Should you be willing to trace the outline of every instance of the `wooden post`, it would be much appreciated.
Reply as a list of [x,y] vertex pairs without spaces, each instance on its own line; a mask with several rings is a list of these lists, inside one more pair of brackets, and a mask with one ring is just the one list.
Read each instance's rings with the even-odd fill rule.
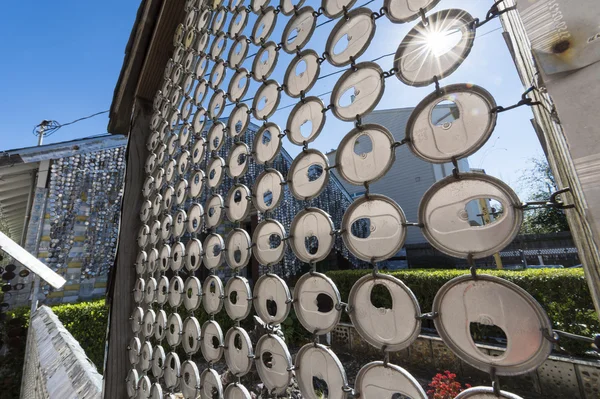
[[127,347],[133,333],[130,326],[129,319],[133,311],[132,289],[135,281],[135,270],[134,266],[138,251],[136,239],[138,230],[141,224],[139,217],[142,201],[142,188],[144,180],[144,164],[148,154],[146,146],[146,140],[150,133],[149,125],[152,114],[152,105],[137,99],[135,102],[126,155],[126,172],[119,233],[119,243],[114,267],[111,272],[107,296],[107,300],[110,306],[108,332],[108,346],[105,358],[104,377],[104,399],[127,398],[125,379],[131,366],[128,358]]

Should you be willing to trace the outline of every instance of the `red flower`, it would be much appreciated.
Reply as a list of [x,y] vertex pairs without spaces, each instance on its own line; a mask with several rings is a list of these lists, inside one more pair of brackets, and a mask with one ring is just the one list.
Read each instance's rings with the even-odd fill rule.
[[463,390],[472,387],[468,384],[465,384],[465,388],[463,388],[460,382],[456,381],[456,374],[447,370],[443,373],[439,373],[434,376],[431,382],[428,386],[430,388],[427,392],[428,397],[431,399],[452,399]]

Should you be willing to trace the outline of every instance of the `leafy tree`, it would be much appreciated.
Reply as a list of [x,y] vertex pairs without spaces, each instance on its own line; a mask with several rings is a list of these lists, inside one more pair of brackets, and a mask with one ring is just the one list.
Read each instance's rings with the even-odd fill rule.
[[[530,159],[530,166],[520,179],[520,182],[531,190],[528,201],[541,201],[548,200],[553,193],[558,190],[555,178],[551,170],[547,161],[544,157],[540,157]],[[541,234],[557,232],[570,230],[563,210],[554,208],[538,208],[540,209],[529,210],[525,212],[524,220],[521,230],[521,234]]]

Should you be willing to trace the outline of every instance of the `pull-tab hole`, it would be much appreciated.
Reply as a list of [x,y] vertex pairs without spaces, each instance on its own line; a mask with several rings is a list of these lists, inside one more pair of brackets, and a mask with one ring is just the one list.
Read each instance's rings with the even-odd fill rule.
[[166,295],[168,291],[166,286],[163,286],[162,289],[162,294],[165,295]]
[[188,346],[191,348],[195,347],[194,346],[194,338],[191,336],[189,336],[188,341]]
[[297,37],[299,33],[299,28],[294,28],[289,34],[287,40],[287,44],[290,44],[294,42],[294,41]]
[[242,255],[242,253],[240,249],[236,249],[234,252],[234,260],[236,263],[240,263]]
[[211,390],[211,399],[219,399],[220,396],[219,395],[218,389],[215,387],[214,386]]
[[468,202],[458,216],[461,220],[466,221],[472,226],[487,226],[498,222],[501,218],[503,214],[503,207],[501,203],[495,199],[485,198],[477,198]]
[[[157,361],[158,366],[161,368],[163,367],[163,359],[159,357]],[[163,329],[159,328],[159,331]],[[161,333],[162,335],[162,332]]]
[[244,153],[242,153],[238,155],[237,160],[238,165],[243,165],[246,161],[246,154]]
[[267,130],[263,132],[262,139],[261,141],[263,145],[266,145],[271,142],[272,136],[271,137],[271,132],[268,130]]
[[314,255],[318,252],[319,244],[318,238],[317,237],[313,235],[314,236],[305,237],[305,246],[306,250],[309,254]]
[[242,51],[243,47],[241,43],[238,43],[235,48],[235,54],[238,55],[242,53]]
[[197,158],[199,155],[199,150],[197,149],[195,149],[193,155],[194,158]]
[[213,139],[213,147],[216,148],[219,146],[220,141],[218,136]]
[[[158,327],[159,335],[163,335],[163,328],[164,327],[160,326]],[[159,362],[159,363],[163,363],[161,362],[163,361]]]
[[267,311],[270,316],[275,317],[277,314],[277,305],[276,301],[269,299],[266,300],[266,305]]
[[391,398],[392,399],[412,399],[412,398],[403,394],[399,393],[394,393]]
[[322,399],[326,399],[329,397],[328,394],[328,386],[325,380],[315,376],[314,375],[312,379],[313,385],[313,390],[315,394],[315,396]]
[[239,89],[243,90],[247,84],[247,78],[245,77],[243,77],[239,80],[238,85],[238,89]]
[[341,37],[338,40],[335,44],[334,47],[333,51],[334,55],[337,55],[345,51],[348,47],[349,43],[349,39],[348,34],[346,34]]
[[213,336],[211,342],[214,349],[218,349],[220,345],[219,339],[215,336]]
[[242,121],[240,120],[238,120],[235,125],[235,130],[238,135],[241,132],[243,125]]
[[194,184],[199,184],[200,182],[200,177],[197,173],[194,178]]
[[215,294],[216,292],[216,285],[214,281],[211,281],[209,288],[209,292],[212,294]]
[[351,233],[354,237],[358,238],[365,239],[369,237],[371,233],[371,223],[370,218],[362,218],[353,222],[351,226]]
[[242,350],[243,348],[243,346],[241,336],[240,334],[236,334],[234,338],[234,347],[238,350]]
[[261,37],[263,33],[265,28],[265,24],[263,23],[261,23],[256,32],[255,38],[259,38]]
[[196,264],[196,257],[195,255],[191,255],[190,258],[190,262],[192,266],[195,266]]
[[194,218],[192,221],[192,226],[194,230],[198,228],[199,221],[197,220],[199,219]]
[[307,64],[305,60],[303,59],[302,59],[296,64],[295,71],[296,76],[300,76],[306,72],[307,70]]
[[177,252],[175,252],[173,258],[174,261],[177,262],[179,258],[179,253]]
[[273,201],[273,194],[271,190],[268,190],[263,193],[263,198],[264,204],[268,207],[270,207],[272,205]]
[[299,129],[301,134],[304,138],[308,138],[311,134],[313,130],[313,127],[312,120],[306,120],[301,124]]
[[392,296],[389,290],[385,285],[381,284],[375,284],[371,290],[370,299],[372,304],[375,308],[388,310],[393,308]]
[[208,213],[209,217],[213,217],[215,215],[216,211],[214,207],[210,207]]
[[261,63],[266,65],[269,60],[270,56],[270,53],[268,49],[261,54],[260,61]]
[[338,101],[338,105],[341,107],[347,107],[351,105],[355,100],[359,93],[359,91],[353,86],[349,88],[341,95],[341,96]]
[[234,194],[234,198],[233,198],[235,203],[238,204],[242,201],[242,194],[240,190],[236,190]]
[[220,245],[214,245],[213,248],[213,254],[215,257],[219,256],[221,252],[221,248]]
[[[469,328],[471,337],[474,342],[484,342],[498,344],[508,345],[508,339],[504,330],[500,327],[496,325],[490,320],[479,320],[483,322],[471,322]],[[477,347],[485,356],[490,354],[483,348]],[[491,356],[499,356],[499,354]]]
[[269,369],[273,367],[273,357],[271,352],[264,352],[261,357],[262,362],[265,367],[269,368]]
[[175,331],[175,326],[176,325],[172,324],[169,326],[169,330],[172,335]]
[[174,283],[174,291],[179,291],[179,282],[176,280]]
[[274,249],[278,248],[281,244],[282,240],[282,237],[276,234],[271,234],[269,237],[269,245],[270,249]]
[[330,312],[333,310],[334,304],[333,299],[328,295],[323,293],[319,293],[316,298],[317,308],[319,312],[326,313]]
[[307,172],[308,180],[309,182],[313,182],[317,180],[323,175],[324,169],[322,165],[318,164],[313,164],[308,167]]
[[212,169],[209,173],[209,177],[212,181],[215,178],[216,174],[216,170],[214,169]]
[[229,296],[229,299],[231,303],[235,305],[237,302],[237,291],[232,291]]
[[433,109],[431,113],[431,123],[435,126],[440,126],[444,128],[449,128],[453,122],[460,118],[460,111],[456,103],[450,100],[446,99],[439,102]]
[[191,299],[193,295],[193,290],[192,288],[188,288],[187,293],[188,300],[189,299]]
[[361,134],[356,140],[354,144],[354,152],[356,155],[363,156],[373,151],[373,144],[370,136],[366,134]]
[[238,13],[238,14],[235,19],[235,24],[238,25],[242,22],[242,17],[241,13]]
[[258,111],[262,111],[266,106],[267,102],[267,100],[266,96],[264,96],[258,101],[257,108]]

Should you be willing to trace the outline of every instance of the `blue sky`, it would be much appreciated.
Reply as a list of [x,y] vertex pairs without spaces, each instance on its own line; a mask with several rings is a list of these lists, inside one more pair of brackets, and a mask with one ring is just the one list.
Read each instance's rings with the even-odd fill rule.
[[[11,2],[0,16],[0,49],[4,55],[0,68],[1,83],[0,116],[3,122],[0,128],[1,150],[35,145],[37,141],[30,131],[43,119],[53,119],[63,123],[109,108],[123,59],[125,47],[140,3],[136,0],[107,0],[96,2],[63,0],[56,2]],[[509,105],[518,101],[523,89],[501,34],[499,21],[495,20],[480,28],[470,55],[456,72],[441,81],[442,86],[451,83],[474,83],[487,89],[495,98],[498,105]],[[488,143],[469,159],[472,167],[482,167],[488,173],[504,180],[525,196],[526,188],[520,187],[518,179],[529,158],[541,154],[541,148],[530,122],[533,113],[526,106],[499,115],[495,131]],[[378,20],[376,33],[372,45],[360,60],[367,60],[396,51],[398,45],[416,21],[405,24],[392,24],[385,17]],[[424,88],[408,87],[393,77],[386,80],[386,91],[377,109],[412,107],[433,90],[433,86]],[[64,128],[44,140],[48,143],[105,133],[108,120],[106,114]],[[335,120],[332,114],[328,114],[328,122],[320,137],[310,146],[326,151],[336,147],[344,135],[352,128],[351,124]],[[493,2],[480,0],[442,0],[432,12],[448,8],[461,8],[482,19]],[[309,45],[319,52],[323,51],[325,39],[335,24],[331,23],[317,29]],[[310,94],[318,94],[331,90],[340,74],[319,81]],[[272,76],[281,82],[291,56],[281,52],[278,67]],[[281,126],[285,126],[289,110],[275,113],[271,119]],[[279,42],[284,24],[280,21],[271,39]],[[379,61],[382,68],[388,71],[392,66],[392,56]],[[294,156],[301,149],[284,140],[286,149]],[[321,76],[335,70],[326,61],[322,66]],[[292,104],[294,100],[282,95],[281,106]],[[368,6],[376,10],[382,6],[382,0],[377,0]],[[305,4],[318,8],[320,1],[308,0]],[[249,26],[256,20],[256,15],[250,15]],[[255,81],[249,92],[259,86]],[[228,78],[233,74],[229,69]]]

